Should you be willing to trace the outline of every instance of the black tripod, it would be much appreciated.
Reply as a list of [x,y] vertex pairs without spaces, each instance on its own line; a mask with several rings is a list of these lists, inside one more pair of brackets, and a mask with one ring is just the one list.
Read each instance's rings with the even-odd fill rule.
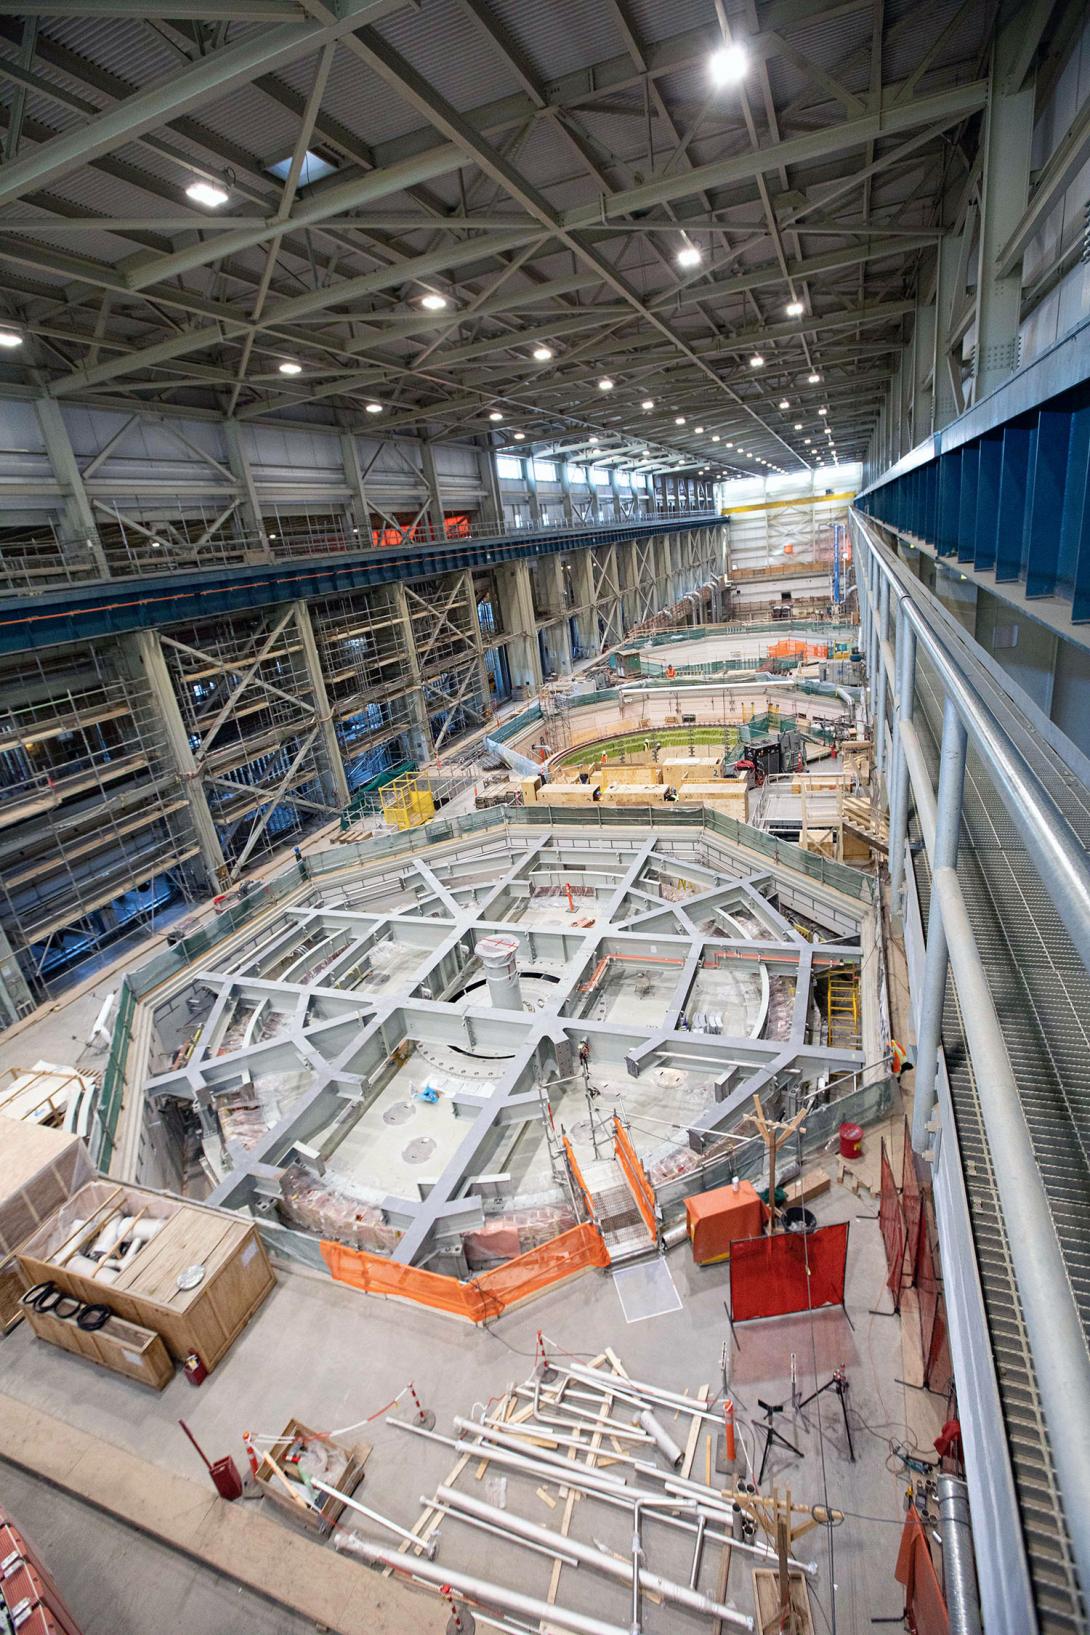
[[764,1411],[765,1423],[758,1427],[764,1433],[765,1441],[757,1484],[758,1488],[762,1487],[767,1460],[774,1441],[800,1458],[803,1453],[774,1426],[773,1417],[783,1412],[784,1405],[769,1404],[758,1398],[758,1406]]
[[831,1390],[837,1394],[841,1406],[850,1458],[855,1463],[854,1449],[847,1411],[846,1398],[849,1386],[846,1376],[845,1366],[841,1365],[834,1372],[831,1378],[799,1403],[799,1412],[825,1392]]

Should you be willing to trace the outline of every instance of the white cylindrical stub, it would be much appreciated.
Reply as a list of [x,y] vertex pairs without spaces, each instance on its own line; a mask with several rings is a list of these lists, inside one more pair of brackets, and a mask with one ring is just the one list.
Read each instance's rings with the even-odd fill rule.
[[638,1417],[639,1425],[651,1438],[655,1445],[672,1467],[676,1469],[682,1463],[683,1452],[659,1421],[649,1410],[643,1410]]
[[518,939],[509,935],[493,934],[482,938],[475,944],[475,952],[485,971],[492,1005],[496,1008],[511,1010],[522,1010],[522,1003],[517,967]]

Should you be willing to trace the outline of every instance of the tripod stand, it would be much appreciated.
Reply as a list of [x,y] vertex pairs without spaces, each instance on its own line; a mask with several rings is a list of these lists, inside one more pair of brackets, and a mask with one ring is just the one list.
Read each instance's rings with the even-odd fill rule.
[[810,1403],[816,1400],[822,1393],[831,1390],[839,1397],[851,1462],[855,1462],[854,1448],[847,1411],[846,1396],[849,1388],[845,1366],[841,1365],[834,1372],[831,1378],[800,1402],[798,1406],[800,1413]]
[[780,1432],[775,1427],[773,1423],[774,1416],[782,1413],[784,1405],[769,1404],[758,1398],[758,1406],[764,1411],[765,1423],[758,1427],[764,1433],[765,1441],[757,1483],[757,1488],[761,1487],[770,1450],[774,1442],[780,1445],[797,1456],[802,1457],[801,1451]]

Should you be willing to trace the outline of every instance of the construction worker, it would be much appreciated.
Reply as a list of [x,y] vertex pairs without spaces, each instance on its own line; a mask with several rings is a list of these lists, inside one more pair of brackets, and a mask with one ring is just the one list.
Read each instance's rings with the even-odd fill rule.
[[891,1039],[889,1047],[891,1070],[895,1077],[900,1080],[904,1072],[914,1065],[906,1050],[895,1039]]

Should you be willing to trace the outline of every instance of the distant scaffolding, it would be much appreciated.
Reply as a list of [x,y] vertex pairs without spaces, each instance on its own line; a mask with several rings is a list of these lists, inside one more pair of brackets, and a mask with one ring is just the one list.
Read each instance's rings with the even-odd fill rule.
[[569,677],[544,686],[540,696],[542,727],[540,741],[548,757],[571,747],[571,703],[572,683]]

